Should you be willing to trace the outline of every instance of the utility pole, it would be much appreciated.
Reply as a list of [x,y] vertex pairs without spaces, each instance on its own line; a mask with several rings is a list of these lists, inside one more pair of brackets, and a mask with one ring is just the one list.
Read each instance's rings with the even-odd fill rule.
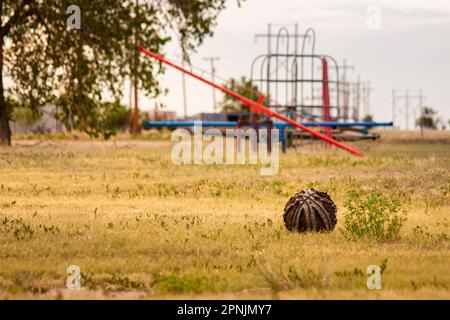
[[[182,72],[182,83],[183,101],[183,105],[184,117],[186,120],[187,116],[187,104],[186,87],[186,83],[185,74],[186,73]],[[182,61],[182,66],[184,69],[184,58]]]
[[[268,38],[267,43],[267,55],[270,56],[271,54],[271,37],[274,36],[271,32],[271,27],[272,27],[271,23],[268,23],[268,27],[267,34],[256,34],[255,37],[255,41],[260,37],[266,37]],[[269,81],[267,81],[266,88],[266,96],[270,96],[270,85]],[[268,60],[267,71],[267,79],[269,79],[270,75],[270,59],[271,61],[270,57]]]
[[[134,70],[134,74],[130,74],[130,80],[131,84],[130,91],[130,102],[131,102],[131,93],[133,90],[134,96],[134,107],[133,111],[130,103],[130,133],[133,134],[137,134],[140,132],[139,119],[138,91],[138,72],[137,74],[138,61],[139,57],[136,49],[134,53],[134,57],[133,61],[134,67],[130,69]],[[135,47],[138,47],[138,35],[137,30],[134,30],[134,43]],[[136,6],[136,11],[139,4],[139,0],[136,0],[135,4]]]
[[[398,95],[394,89],[392,95],[392,114],[394,125],[395,127],[396,117],[404,115],[405,119],[405,130],[409,129],[411,101],[415,100],[419,100],[419,110],[423,107],[422,105],[425,98],[420,89],[419,94],[411,94],[410,90],[405,90],[405,95]],[[397,100],[404,100],[403,112],[397,106]],[[415,108],[412,112],[415,118]]]
[[350,70],[354,71],[355,67],[351,65],[347,65],[346,59],[343,60],[343,64],[342,66],[338,66],[338,69],[343,71],[342,74],[341,82],[343,83],[343,117],[344,121],[347,121],[349,116],[348,112],[349,110],[350,98],[350,85],[347,81],[347,76],[345,71]]
[[395,89],[393,90],[392,91],[392,116],[393,128],[395,129],[396,110],[396,93]]
[[[187,117],[187,97],[186,84],[186,80],[185,73],[182,72],[181,74],[182,78],[182,87],[183,105],[183,113],[185,120]],[[182,67],[185,68],[186,62],[184,58],[184,55],[180,54],[182,55],[177,55],[177,59],[180,59]]]
[[370,97],[371,91],[375,90],[373,89],[375,88],[371,87],[371,83],[369,79],[366,83],[363,83],[363,87],[362,92],[363,90],[363,99],[364,111],[364,115],[369,115],[370,113]]
[[[129,85],[129,128],[131,134],[132,127],[133,109],[133,81],[130,72]],[[130,65],[130,69],[132,69],[131,63]]]
[[[137,71],[134,76],[134,103],[133,122],[133,128],[132,133],[137,135],[140,131],[139,120],[139,110],[138,99],[139,101],[138,94],[138,86]],[[137,68],[137,61],[136,59],[135,65]]]
[[[421,117],[423,113],[424,107],[424,101],[425,97],[422,94],[422,90],[420,90],[419,95],[419,116]],[[423,125],[421,121],[420,126],[421,134],[421,138],[423,138],[424,134]]]
[[359,119],[359,114],[361,95],[361,84],[360,75],[357,76],[357,81],[355,84],[355,93],[354,102],[353,115],[353,119],[354,121],[358,121]]
[[[215,82],[215,74],[216,68],[215,70],[214,62],[220,60],[220,58],[218,57],[207,57],[203,60],[209,61],[211,66],[212,83],[213,82]],[[217,112],[216,107],[217,107],[216,96],[216,89],[214,88],[212,89],[213,105],[213,112],[215,113]]]
[[409,110],[409,92],[410,91],[406,90],[405,101],[405,128],[407,132],[408,130]]

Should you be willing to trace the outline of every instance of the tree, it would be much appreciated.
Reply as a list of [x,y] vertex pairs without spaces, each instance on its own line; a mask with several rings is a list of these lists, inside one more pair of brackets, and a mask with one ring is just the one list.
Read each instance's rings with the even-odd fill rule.
[[418,126],[420,126],[421,129],[425,128],[432,129],[436,129],[437,127],[437,120],[435,116],[437,112],[430,107],[424,107],[422,110],[421,115],[417,120],[416,122]]
[[[161,91],[157,77],[164,71],[162,65],[151,61],[136,52],[136,46],[144,46],[152,51],[160,53],[174,31],[177,35],[185,56],[202,42],[206,36],[212,35],[212,30],[219,12],[225,8],[225,0],[140,0],[107,0],[103,1],[83,0],[75,1],[80,10],[81,26],[80,30],[68,28],[68,18],[72,17],[66,13],[67,8],[74,3],[70,0],[1,0],[0,8],[0,144],[11,144],[11,134],[9,123],[14,106],[7,101],[15,100],[36,110],[47,102],[64,102],[65,117],[70,117],[73,127],[96,135],[101,128],[92,127],[91,117],[98,116],[97,107],[109,99],[117,102],[121,97],[124,80],[131,77],[136,77],[138,87],[151,97],[157,96]],[[5,72],[15,85],[6,90],[4,86]]]
[[[242,76],[239,82],[235,80],[237,79],[232,78],[228,80],[224,86],[226,88],[254,101],[257,101],[259,97],[264,94],[259,92],[258,87],[254,85],[252,81],[244,76]],[[248,105],[243,104],[237,99],[225,94],[223,98],[222,105],[222,112],[237,112],[248,111],[249,109]]]
[[9,105],[13,106],[11,116],[11,120],[22,124],[30,126],[31,125],[35,123],[39,120],[41,119],[42,115],[36,112],[33,112],[33,110],[27,106],[24,106],[20,105],[15,101],[6,101]]
[[[119,103],[121,101],[99,103],[91,99],[86,99],[83,104],[91,110],[90,116],[83,120],[84,130],[90,137],[97,137],[101,134],[105,140],[116,134],[119,130],[124,128],[128,122],[129,113],[127,108]],[[56,115],[59,120],[66,124],[66,127],[71,127],[75,123],[81,123],[77,116],[71,116],[70,110],[72,101],[69,95],[62,95],[58,100],[58,106],[62,107],[62,112]]]
[[373,115],[369,114],[368,114],[364,116],[363,119],[364,122],[373,122]]

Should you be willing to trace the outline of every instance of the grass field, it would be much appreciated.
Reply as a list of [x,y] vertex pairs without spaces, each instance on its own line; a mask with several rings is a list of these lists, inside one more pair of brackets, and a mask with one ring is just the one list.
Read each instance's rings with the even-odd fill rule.
[[[0,148],[0,298],[146,298],[271,298],[290,299],[343,298],[370,299],[437,298],[450,299],[450,133],[427,133],[423,141],[417,133],[397,133],[383,132],[381,141],[355,144],[368,154],[366,158],[357,158],[340,151],[316,146],[308,146],[282,154],[279,174],[272,176],[260,176],[258,167],[249,165],[173,165],[170,159],[170,141],[120,141],[115,142],[85,141],[51,141],[35,145],[36,141],[15,140],[13,148]],[[346,240],[341,231],[347,192],[353,189],[376,190],[399,200],[409,216],[397,241]],[[338,206],[338,224],[331,233],[296,234],[286,231],[282,219],[284,204],[295,192],[311,187],[328,192]],[[381,290],[367,290],[366,267],[373,264],[384,265]],[[65,289],[68,265],[79,265],[82,274],[80,290]]]

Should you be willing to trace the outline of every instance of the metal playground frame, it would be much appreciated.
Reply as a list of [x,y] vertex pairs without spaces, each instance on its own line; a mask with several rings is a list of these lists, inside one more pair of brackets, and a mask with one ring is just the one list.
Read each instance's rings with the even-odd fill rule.
[[[297,129],[328,144],[333,145],[357,156],[365,156],[360,150],[349,146],[333,138],[333,130],[347,130],[358,131],[353,127],[360,127],[367,128],[379,126],[391,126],[393,123],[361,122],[340,122],[342,113],[340,106],[340,92],[339,67],[335,59],[328,55],[315,53],[315,31],[310,28],[302,35],[298,34],[297,25],[294,35],[290,35],[287,29],[283,26],[276,35],[271,34],[269,24],[269,33],[263,36],[268,37],[268,52],[255,58],[251,65],[251,80],[258,85],[259,89],[264,91],[255,102],[229,89],[219,85],[161,56],[142,47],[138,48],[140,52],[182,72],[228,95],[250,108],[250,119],[246,121],[225,121],[202,123],[203,126],[231,127],[250,126],[257,128],[264,123],[265,127],[276,127],[282,129],[282,141],[286,135],[285,130]],[[194,123],[178,121],[166,122],[145,121],[144,126],[148,128],[153,127],[177,127],[190,126]],[[306,42],[307,38],[311,43],[311,53],[305,54]],[[280,44],[284,38],[286,45],[285,50],[281,53]],[[298,38],[303,38],[301,52],[298,47]],[[315,71],[316,63],[320,66],[321,71],[318,76]],[[294,38],[294,49],[290,49],[290,37]],[[261,114],[266,118],[263,122],[257,120]],[[275,39],[275,51],[272,52],[272,39]],[[255,70],[259,70],[259,77],[255,78]],[[321,95],[316,95],[316,89],[321,89]],[[306,91],[310,92],[309,100],[305,96]],[[305,79],[305,70],[311,75]],[[309,71],[305,67],[305,63],[309,63]],[[281,98],[285,104],[278,103]],[[280,72],[280,65],[284,69]],[[331,62],[331,73],[329,66]]]

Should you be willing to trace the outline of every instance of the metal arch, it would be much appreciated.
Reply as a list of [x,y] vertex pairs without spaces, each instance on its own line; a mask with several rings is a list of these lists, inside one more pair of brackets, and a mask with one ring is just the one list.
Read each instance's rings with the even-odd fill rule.
[[[253,79],[254,69],[255,65],[257,61],[261,58],[267,57],[267,54],[262,54],[258,56],[252,61],[251,68],[250,80],[253,82],[254,78]],[[262,83],[260,80],[260,90],[262,90]],[[267,92],[266,94],[268,97],[269,92]],[[259,78],[262,79],[262,77]]]
[[[269,78],[269,79],[263,77],[266,62],[270,59],[276,56],[281,57],[285,57],[289,59],[292,58],[292,64],[295,64],[298,59],[301,58],[319,59],[320,60],[323,56],[329,59],[333,62],[335,71],[337,75],[339,74],[338,67],[336,63],[335,59],[328,55],[306,55],[284,54],[273,54],[269,55],[259,55],[255,61],[259,60],[263,58],[261,63],[259,67],[260,67],[260,74],[261,78],[254,78],[254,74],[255,74],[254,70],[256,64],[253,65],[252,69],[252,80],[256,82],[262,82],[260,81],[267,82],[267,81],[274,82],[294,82],[292,83],[300,82],[298,83],[305,82],[314,82],[321,83],[323,79],[292,79],[288,77],[288,79],[273,79]],[[337,85],[337,80],[333,81],[330,81],[330,83],[336,83]]]
[[253,59],[251,66],[251,71],[250,80],[253,80],[253,73],[254,67],[256,63],[259,59],[267,56],[266,54],[262,54]]
[[[316,34],[314,29],[312,28],[308,28],[305,33],[305,36],[302,41],[302,46],[301,55],[304,55],[305,45],[307,37],[309,40],[309,34],[311,33],[312,44],[311,49],[311,55],[315,55],[315,48]],[[301,87],[301,103],[303,106],[304,102],[304,87],[302,82]],[[302,57],[301,62],[301,77],[303,80],[304,76],[304,60]],[[312,61],[311,70],[311,79],[314,79],[314,61]],[[311,101],[315,100],[314,99],[314,86],[312,83],[311,88]]]
[[270,61],[271,55],[265,55],[260,65],[260,78],[261,87],[263,86],[264,80],[264,76],[263,76],[265,68],[264,67],[266,63],[267,65],[266,69],[267,67],[266,84],[267,82],[266,89],[267,90],[266,95],[267,97],[271,97],[270,92],[270,82],[269,80],[271,75],[270,70]]
[[[289,32],[286,27],[281,27],[278,32],[276,38],[276,42],[275,63],[275,77],[278,78],[278,72],[279,62],[278,60],[280,55],[280,51],[279,44],[281,37],[281,36],[284,31],[286,38],[286,54],[289,54],[289,41],[290,43],[289,36],[290,36]],[[287,56],[286,58],[285,64],[286,70],[286,79],[288,78],[288,74],[289,70],[288,63],[289,58]],[[275,86],[275,100],[278,101],[278,83],[276,83]],[[288,102],[288,87],[286,83],[286,99]]]
[[[263,88],[264,83],[266,83],[266,88],[267,92],[264,94],[267,98],[268,106],[278,109],[279,105],[275,104],[271,105],[271,101],[278,102],[277,98],[272,98],[270,94],[271,92],[271,84],[272,80],[271,79],[272,73],[270,69],[270,60],[274,57],[279,56],[279,54],[261,54],[255,58],[252,62],[251,67],[251,73],[250,77],[251,81],[255,81],[255,82],[259,83],[259,89]],[[254,77],[255,73],[255,69],[259,60],[261,60],[259,67],[259,78],[255,79]],[[267,70],[266,78],[264,76],[264,71]]]
[[[341,103],[340,98],[339,67],[335,59],[328,55],[315,54],[316,42],[316,34],[314,28],[308,28],[303,35],[302,45],[300,55],[298,48],[291,48],[289,41],[291,35],[286,27],[281,27],[276,34],[270,37],[271,41],[276,40],[276,46],[275,51],[257,56],[253,60],[251,66],[251,74],[250,79],[256,83],[261,90],[266,90],[265,95],[271,98],[266,100],[268,106],[278,111],[279,108],[291,108],[313,117],[320,117],[318,109],[322,107],[317,101],[318,93],[314,91],[322,81],[315,71],[316,60],[325,57],[330,61],[329,68],[332,72],[328,80],[330,91],[332,115],[339,116]],[[304,101],[305,88],[304,83],[309,83],[311,87],[311,104]],[[310,60],[311,69],[310,73],[310,77],[305,78],[305,60]],[[285,85],[285,97],[286,101],[279,101],[280,84]],[[285,36],[286,40],[285,50],[281,41]],[[295,54],[289,53],[291,49],[295,50]],[[300,86],[300,100],[297,93]],[[281,66],[286,72],[280,71]],[[284,77],[279,78],[280,72]],[[280,52],[287,50],[286,54]],[[306,55],[306,51],[312,52]],[[296,99],[292,102],[288,99]],[[307,45],[308,40],[311,45]],[[297,46],[301,43],[296,42]],[[272,67],[275,62],[275,68]],[[281,62],[285,63],[284,67]]]

